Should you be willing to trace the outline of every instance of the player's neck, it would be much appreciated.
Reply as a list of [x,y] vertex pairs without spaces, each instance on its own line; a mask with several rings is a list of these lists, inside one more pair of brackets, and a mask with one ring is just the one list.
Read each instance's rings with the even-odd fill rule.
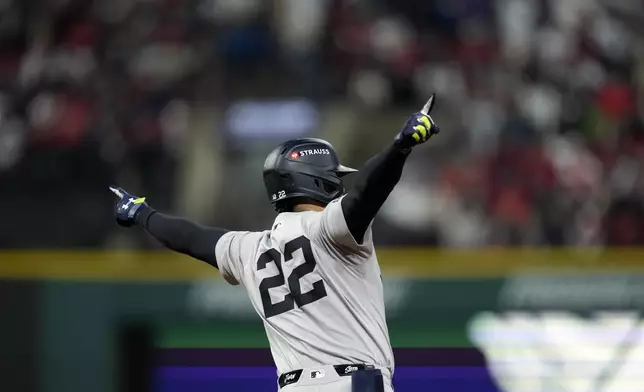
[[324,207],[319,205],[306,203],[304,204],[298,204],[294,206],[293,207],[293,212],[317,211],[321,211],[324,210]]

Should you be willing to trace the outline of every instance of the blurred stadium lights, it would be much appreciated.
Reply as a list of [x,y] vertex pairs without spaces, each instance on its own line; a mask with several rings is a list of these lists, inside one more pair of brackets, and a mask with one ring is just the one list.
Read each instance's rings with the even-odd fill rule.
[[492,373],[505,392],[572,392],[593,391],[597,392],[616,391],[642,391],[642,370],[644,366],[644,324],[638,312],[601,312],[589,317],[579,316],[569,311],[532,313],[526,312],[513,312],[497,314],[481,313],[474,318],[470,325],[470,335],[474,343],[484,352]]

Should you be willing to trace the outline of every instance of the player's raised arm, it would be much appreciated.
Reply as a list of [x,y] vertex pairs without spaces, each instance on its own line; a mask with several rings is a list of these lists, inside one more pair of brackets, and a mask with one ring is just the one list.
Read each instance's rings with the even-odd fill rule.
[[415,113],[410,117],[394,140],[392,144],[366,162],[364,166],[359,172],[354,186],[341,201],[342,208],[348,228],[356,242],[362,243],[367,229],[393,189],[400,179],[406,159],[414,146],[426,142],[433,135],[439,133],[439,129],[429,114],[435,102],[435,96],[432,95],[420,112]]
[[109,188],[119,199],[115,207],[116,222],[123,227],[138,225],[142,227],[169,249],[185,254],[218,267],[215,252],[215,248],[220,238],[229,231],[220,228],[206,227],[186,219],[171,216],[157,212],[145,202],[145,198],[136,197],[119,188]]

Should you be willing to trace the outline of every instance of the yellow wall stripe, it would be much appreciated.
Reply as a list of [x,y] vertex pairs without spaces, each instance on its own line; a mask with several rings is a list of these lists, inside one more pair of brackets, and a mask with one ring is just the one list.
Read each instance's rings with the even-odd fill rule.
[[[405,249],[378,249],[379,260],[385,276],[424,277],[500,277],[525,269],[536,269],[545,273],[564,273],[620,271],[630,270],[644,272],[644,249],[632,249],[601,251],[589,249],[581,251],[573,250],[515,249],[443,250],[417,248]],[[132,280],[179,281],[219,276],[217,270],[197,260],[170,252],[96,252],[80,251],[74,252],[6,251],[0,253],[0,278],[14,278]]]

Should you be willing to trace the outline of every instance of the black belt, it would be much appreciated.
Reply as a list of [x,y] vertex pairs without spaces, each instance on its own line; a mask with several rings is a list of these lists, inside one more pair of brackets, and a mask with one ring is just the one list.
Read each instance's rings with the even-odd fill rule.
[[[362,364],[344,364],[342,365],[334,365],[333,367],[339,376],[348,376],[357,371],[367,369],[373,366]],[[304,369],[300,369],[281,374],[278,380],[279,385],[280,389],[287,385],[297,383],[300,379]],[[311,375],[311,378],[316,378],[315,370]]]

